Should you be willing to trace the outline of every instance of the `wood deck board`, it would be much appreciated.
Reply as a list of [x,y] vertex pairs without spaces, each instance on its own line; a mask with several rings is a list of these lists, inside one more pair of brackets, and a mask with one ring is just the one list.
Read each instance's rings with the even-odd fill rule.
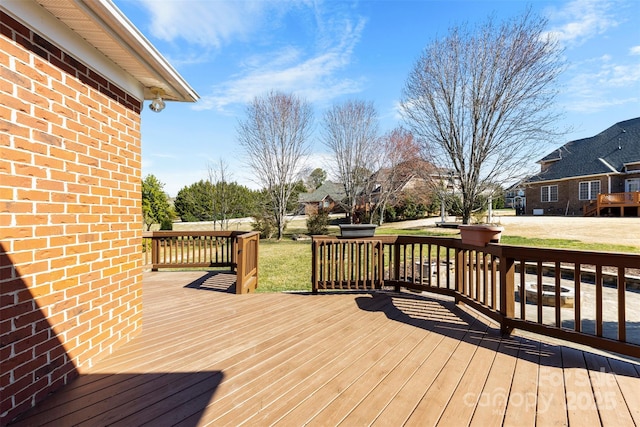
[[564,368],[564,379],[566,390],[567,407],[568,417],[570,425],[599,425],[600,421],[597,407],[593,393],[585,360],[582,352],[568,347],[562,347],[562,357]]
[[278,398],[272,405],[256,414],[250,421],[255,425],[268,425],[279,420],[290,412],[295,410],[298,406],[305,403],[307,399],[315,398],[314,392],[320,389],[340,375],[350,367],[359,362],[368,351],[380,341],[391,335],[395,334],[400,325],[389,321],[385,316],[376,316],[374,320],[369,320],[365,329],[361,330],[362,336],[357,340],[342,344],[338,342],[331,342],[331,357],[324,360],[321,365],[317,366],[315,372],[296,387],[289,390]]
[[[294,305],[290,304],[286,307],[275,306],[275,309],[268,311],[249,309],[254,311],[251,317],[244,316],[239,319],[229,319],[223,328],[214,322],[211,326],[201,326],[197,329],[189,330],[185,329],[178,338],[170,339],[163,347],[161,339],[149,345],[158,350],[154,354],[162,361],[173,364],[172,360],[167,360],[166,353],[170,352],[175,357],[186,357],[190,359],[196,359],[192,351],[197,351],[207,354],[211,357],[212,349],[222,354],[242,351],[248,348],[253,349],[258,341],[264,336],[274,340],[278,339],[278,334],[287,337],[291,335],[287,322],[295,320],[301,329],[323,319],[318,317],[326,312],[320,309],[328,309],[333,305],[334,311],[339,310],[339,305],[333,304],[321,305],[317,311],[302,319],[296,318],[299,314]],[[148,351],[145,356],[145,345],[135,352],[137,363],[141,366],[159,362],[155,360],[150,361]],[[202,331],[206,331],[208,341],[217,343],[215,348],[209,348],[202,346]],[[263,323],[262,319],[269,316],[281,318],[281,323],[273,324]],[[177,317],[172,321],[183,325],[189,322],[188,318]],[[162,335],[162,331],[155,330],[147,331],[148,327],[145,323],[145,334]],[[114,363],[104,364],[104,369],[113,369]],[[268,301],[264,301],[265,305],[274,306]],[[121,360],[126,363],[128,359],[124,356]],[[135,360],[131,360],[127,365],[131,365]],[[197,322],[196,318],[193,322]]]
[[622,393],[635,425],[640,425],[640,374],[638,370],[640,366],[636,365],[637,366],[615,359],[610,359],[608,360],[611,370],[616,374],[615,377]]
[[17,425],[183,425],[187,426],[222,425],[453,425],[627,425],[640,424],[640,365],[630,359],[624,361],[558,344],[546,344],[529,337],[500,335],[496,325],[467,308],[428,294],[396,293],[255,294],[237,295],[226,292],[231,275],[217,277],[201,273],[160,272],[145,274],[142,333],[28,413]]
[[488,333],[484,336],[477,349],[472,359],[467,367],[477,366],[477,369],[466,369],[459,383],[446,406],[438,422],[447,425],[466,425],[470,423],[473,416],[476,404],[481,396],[499,347],[501,342],[500,335]]
[[401,325],[395,325],[392,331],[385,339],[373,344],[371,347],[358,358],[352,361],[348,368],[341,371],[336,375],[332,376],[330,381],[314,392],[304,401],[286,414],[283,418],[277,421],[285,425],[301,425],[314,418],[317,414],[323,410],[344,392],[350,386],[361,377],[370,368],[377,363],[382,363],[383,359],[389,355],[403,340],[409,333],[409,331],[401,331]]
[[435,349],[428,356],[424,362],[396,396],[385,408],[373,424],[382,426],[397,423],[403,424],[408,420],[424,395],[424,391],[428,389],[433,383],[459,345],[466,332],[460,329],[452,332],[451,336],[444,336]]
[[481,427],[501,426],[506,410],[511,383],[514,375],[517,358],[520,347],[520,340],[515,337],[510,337],[506,338],[502,338],[484,385],[482,389],[476,396],[474,411],[470,425]]
[[378,395],[370,395],[370,391],[382,382],[403,360],[419,343],[424,338],[424,334],[415,329],[406,335],[402,340],[394,349],[377,363],[370,366],[354,381],[344,390],[335,396],[329,405],[328,405],[310,421],[308,425],[320,427],[330,425],[337,425],[357,406],[367,398],[373,402],[374,406],[384,405],[384,403],[378,401]]
[[504,422],[505,425],[517,425],[522,427],[531,426],[535,426],[536,414],[538,383],[539,359],[539,349],[540,343],[529,340],[522,340],[518,354],[514,374],[511,381],[511,385],[507,393],[507,403]]
[[[118,369],[121,364],[129,367],[136,363],[142,366],[159,362],[174,363],[166,358],[166,354],[171,353],[176,358],[184,356],[193,358],[191,351],[195,348],[203,351],[207,351],[201,345],[201,332],[206,330],[208,335],[207,339],[216,342],[219,348],[227,349],[230,345],[249,346],[248,339],[254,339],[260,332],[288,330],[277,325],[264,324],[260,320],[265,317],[279,315],[284,321],[290,313],[297,313],[295,306],[278,304],[273,304],[267,300],[261,304],[268,307],[257,310],[260,306],[257,300],[258,304],[247,307],[248,312],[235,318],[231,315],[219,319],[214,315],[205,322],[206,314],[220,308],[210,307],[191,308],[199,313],[178,315],[159,323],[153,324],[143,323],[144,337],[138,342],[134,341],[127,352],[123,352],[121,357],[114,357],[100,365],[100,370],[110,371]],[[165,327],[167,322],[176,323],[182,325],[180,329],[175,330],[173,334],[168,334]],[[313,319],[307,319],[310,323]]]
[[632,417],[622,392],[614,375],[612,375],[609,360],[605,357],[589,353],[585,353],[586,364],[589,369],[589,375],[601,421],[604,426],[621,426],[634,425]]
[[567,404],[562,365],[561,347],[542,343],[541,348],[540,367],[539,371],[536,416],[536,426],[547,426],[568,425],[567,414]]
[[418,405],[414,410],[406,425],[436,425],[449,402],[464,409],[464,400],[455,401],[453,397],[462,377],[469,367],[470,362],[475,354],[479,343],[486,332],[487,323],[475,322],[462,338],[458,346],[440,372],[435,380],[423,396]]
[[[351,313],[337,322],[332,323],[323,328],[316,328],[318,333],[311,335],[307,340],[301,340],[297,346],[289,348],[293,356],[288,355],[285,350],[272,359],[268,366],[260,366],[260,370],[252,375],[250,369],[239,366],[237,375],[233,375],[233,370],[228,371],[233,380],[222,384],[219,394],[214,406],[216,416],[211,418],[217,423],[222,424],[235,420],[239,411],[245,414],[261,411],[268,402],[280,400],[288,391],[299,389],[301,380],[320,373],[329,366],[335,367],[334,363],[337,358],[344,359],[342,352],[338,353],[334,349],[347,349],[358,343],[362,336],[362,330],[351,323],[355,314]],[[247,372],[251,377],[249,381],[242,379]],[[289,359],[299,359],[299,363],[289,363]],[[383,325],[382,321],[377,325]]]
[[[431,353],[438,345],[444,337],[438,334],[428,333],[424,338],[402,361],[397,367],[370,391],[370,395],[378,397],[374,398],[365,398],[361,403],[342,420],[341,425],[347,426],[356,425],[369,425],[374,422],[406,385],[410,378],[415,374]],[[426,325],[425,329],[430,330]]]

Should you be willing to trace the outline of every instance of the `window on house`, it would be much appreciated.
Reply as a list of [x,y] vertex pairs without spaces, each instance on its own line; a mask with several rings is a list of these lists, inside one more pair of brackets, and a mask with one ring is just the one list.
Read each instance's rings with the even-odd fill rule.
[[579,182],[579,200],[595,200],[600,192],[600,181],[590,181],[586,182]]
[[550,185],[548,186],[542,186],[541,189],[541,201],[544,202],[557,202],[558,200],[558,186],[556,185]]

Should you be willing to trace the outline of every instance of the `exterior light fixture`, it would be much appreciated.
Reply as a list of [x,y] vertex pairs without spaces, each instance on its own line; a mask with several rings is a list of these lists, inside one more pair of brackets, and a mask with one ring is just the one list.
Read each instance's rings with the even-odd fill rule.
[[162,98],[162,95],[164,95],[164,91],[162,89],[158,88],[151,88],[151,91],[155,96],[150,105],[149,106],[150,109],[155,112],[160,112],[164,109],[166,105]]

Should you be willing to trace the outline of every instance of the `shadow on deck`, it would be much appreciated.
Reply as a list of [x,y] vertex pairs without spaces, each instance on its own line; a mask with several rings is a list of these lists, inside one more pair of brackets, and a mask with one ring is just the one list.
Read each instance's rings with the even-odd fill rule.
[[[489,425],[554,425],[559,424],[600,425],[604,422],[620,425],[640,425],[640,366],[635,360],[578,349],[565,343],[542,342],[529,336],[501,336],[497,325],[449,299],[418,294],[382,292],[368,293],[336,292],[313,295],[306,293],[229,295],[229,291],[235,276],[197,272],[145,273],[143,333],[29,413],[17,425],[68,424],[153,425],[274,425],[363,425]],[[218,292],[198,292],[204,289]]]

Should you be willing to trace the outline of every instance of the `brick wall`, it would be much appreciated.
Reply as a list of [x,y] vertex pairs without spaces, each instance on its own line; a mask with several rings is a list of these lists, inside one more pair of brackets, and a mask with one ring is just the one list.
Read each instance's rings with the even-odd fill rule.
[[[565,211],[568,215],[575,216],[583,216],[583,206],[590,202],[587,200],[579,200],[579,182],[600,180],[601,191],[606,192],[608,183],[605,178],[582,178],[574,180],[568,180],[547,182],[539,184],[531,184],[526,189],[526,214],[532,214],[534,209],[543,209],[545,215],[565,215]],[[549,185],[558,185],[558,202],[541,202],[541,186],[546,186]]]
[[0,424],[7,422],[129,340],[141,327],[141,175],[140,114],[142,103],[5,14],[0,12],[0,354]]

